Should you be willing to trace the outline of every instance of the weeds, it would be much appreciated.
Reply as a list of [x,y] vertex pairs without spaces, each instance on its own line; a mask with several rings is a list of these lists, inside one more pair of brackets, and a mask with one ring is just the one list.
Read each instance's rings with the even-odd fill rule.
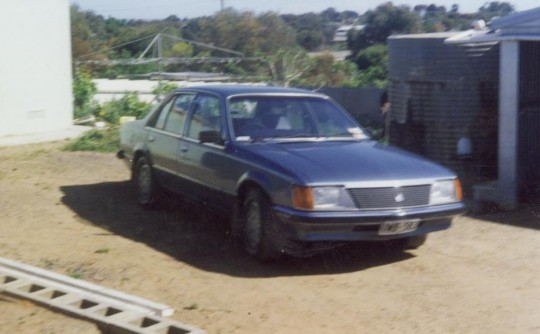
[[118,127],[112,127],[107,129],[92,129],[79,138],[71,142],[64,146],[63,150],[68,151],[87,151],[110,152],[115,152],[119,147],[119,131]]

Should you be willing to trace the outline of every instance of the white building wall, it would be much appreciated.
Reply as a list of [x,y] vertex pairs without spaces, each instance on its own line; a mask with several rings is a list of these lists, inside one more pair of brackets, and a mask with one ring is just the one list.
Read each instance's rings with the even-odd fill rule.
[[68,0],[0,0],[0,136],[46,132],[69,128],[72,124],[71,61],[70,16]]

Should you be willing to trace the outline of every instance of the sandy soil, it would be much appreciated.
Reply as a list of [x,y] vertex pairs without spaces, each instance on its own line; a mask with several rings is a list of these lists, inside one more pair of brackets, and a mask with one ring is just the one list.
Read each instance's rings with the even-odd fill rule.
[[[307,259],[288,259],[272,264],[260,264],[243,254],[219,227],[223,220],[199,206],[176,199],[165,202],[159,210],[147,211],[139,208],[132,197],[128,169],[111,154],[62,152],[63,142],[0,148],[0,256],[20,261],[170,305],[176,309],[173,319],[205,329],[212,333],[540,333],[540,205],[526,204],[518,212],[459,217],[450,230],[432,234],[426,245],[415,251],[391,254],[377,247],[363,245],[345,248]],[[95,325],[38,307],[29,302],[0,295],[0,333],[100,333]]]

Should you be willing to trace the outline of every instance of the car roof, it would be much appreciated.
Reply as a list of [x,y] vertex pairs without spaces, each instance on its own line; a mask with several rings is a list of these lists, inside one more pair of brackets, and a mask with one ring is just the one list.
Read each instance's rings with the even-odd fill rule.
[[227,97],[236,95],[251,94],[295,94],[308,95],[320,97],[326,97],[326,95],[303,89],[272,86],[262,86],[240,85],[207,85],[203,86],[196,86],[176,89],[176,91],[196,91],[205,92],[222,95],[222,96]]

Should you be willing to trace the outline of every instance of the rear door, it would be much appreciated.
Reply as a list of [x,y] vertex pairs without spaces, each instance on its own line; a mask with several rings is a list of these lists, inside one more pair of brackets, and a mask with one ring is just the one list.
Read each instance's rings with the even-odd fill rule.
[[185,126],[188,112],[195,95],[191,93],[180,93],[170,97],[147,125],[149,131],[148,138],[148,148],[157,180],[159,184],[169,189],[176,190],[181,187],[180,183],[176,175],[178,172],[178,163],[181,139]]

